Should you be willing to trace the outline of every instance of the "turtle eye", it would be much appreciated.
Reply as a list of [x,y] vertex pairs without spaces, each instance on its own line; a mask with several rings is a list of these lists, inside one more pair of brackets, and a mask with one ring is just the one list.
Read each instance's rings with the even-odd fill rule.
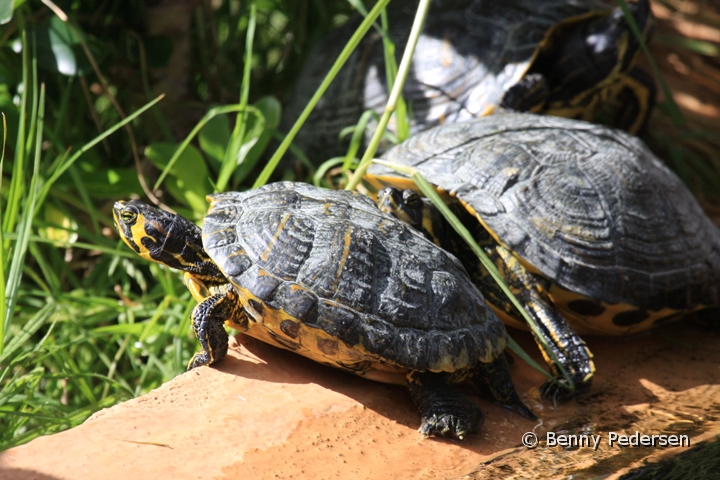
[[421,198],[415,191],[411,190],[403,190],[403,203],[410,207],[416,207],[422,203]]
[[120,213],[120,218],[123,223],[130,224],[134,223],[136,221],[138,214],[137,210],[133,207],[125,207]]

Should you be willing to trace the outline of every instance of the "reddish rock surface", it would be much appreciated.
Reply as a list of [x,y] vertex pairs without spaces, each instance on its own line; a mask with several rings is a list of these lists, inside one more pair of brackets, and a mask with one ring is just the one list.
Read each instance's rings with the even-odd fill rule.
[[[79,427],[39,439],[0,454],[0,479],[219,478],[450,478],[528,477],[555,476],[605,464],[606,474],[661,452],[657,449],[626,449],[610,448],[570,450],[542,446],[532,451],[520,446],[521,435],[536,425],[504,409],[478,398],[488,417],[481,433],[462,442],[421,438],[417,432],[420,417],[404,387],[375,383],[313,363],[290,352],[282,351],[240,335],[228,358],[217,368],[202,368],[182,375],[144,396],[99,412]],[[690,323],[672,325],[633,337],[588,339],[599,367],[592,394],[556,407],[537,398],[537,387],[542,381],[541,375],[519,360],[512,367],[515,384],[526,402],[544,422],[536,431],[541,435],[547,430],[602,434],[606,440],[608,432],[687,432],[694,440],[713,435],[720,406],[720,350],[716,348],[720,336]],[[512,332],[517,341],[538,360],[539,354],[528,334]]]

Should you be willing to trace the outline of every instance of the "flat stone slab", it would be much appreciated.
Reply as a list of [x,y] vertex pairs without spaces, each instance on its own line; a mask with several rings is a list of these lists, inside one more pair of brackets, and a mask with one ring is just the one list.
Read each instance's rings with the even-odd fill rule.
[[[98,412],[75,429],[40,438],[0,454],[0,479],[49,479],[170,478],[399,478],[492,478],[516,471],[518,478],[552,476],[583,470],[604,461],[610,472],[657,454],[663,449],[622,449],[606,445],[609,432],[641,433],[686,432],[695,442],[710,435],[719,426],[715,420],[720,409],[720,352],[717,335],[693,324],[675,324],[633,337],[588,339],[598,370],[592,393],[556,406],[538,398],[538,387],[544,378],[519,359],[511,367],[515,383],[524,401],[542,419],[540,426],[488,401],[477,399],[487,416],[482,432],[461,442],[439,439],[423,439],[418,433],[420,417],[405,387],[377,383],[341,372],[241,335],[231,339],[231,354],[216,368],[203,367],[183,374],[146,395]],[[573,434],[592,433],[604,437],[598,450],[541,446],[531,451],[521,445],[522,434],[534,429],[541,439],[548,430]],[[512,330],[513,337],[540,363],[539,352],[528,334]]]

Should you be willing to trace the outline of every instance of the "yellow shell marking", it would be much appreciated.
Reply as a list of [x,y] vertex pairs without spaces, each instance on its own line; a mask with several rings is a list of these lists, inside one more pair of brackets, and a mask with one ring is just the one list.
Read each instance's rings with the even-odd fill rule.
[[277,240],[285,228],[285,226],[291,215],[287,212],[283,217],[279,224],[277,229],[267,247],[260,257],[263,261],[267,261]]
[[[319,363],[339,368],[381,382],[405,385],[408,369],[379,360],[377,356],[367,352],[360,344],[350,346],[321,329],[308,326],[281,310],[271,308],[246,289],[234,285],[244,309],[256,311],[251,306],[251,300],[257,305],[263,305],[262,312],[257,312],[257,317],[249,312],[247,330],[228,322],[229,326],[266,343],[297,353]],[[281,326],[284,322],[293,322],[289,329],[285,323],[285,330]],[[304,289],[299,284],[290,288]],[[295,337],[289,335],[287,331],[293,332]]]

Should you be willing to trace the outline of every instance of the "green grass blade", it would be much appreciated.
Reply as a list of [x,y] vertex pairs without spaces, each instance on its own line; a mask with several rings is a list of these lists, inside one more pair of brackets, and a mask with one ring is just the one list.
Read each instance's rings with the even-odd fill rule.
[[7,343],[4,350],[0,354],[0,364],[5,364],[18,349],[46,323],[48,319],[52,314],[57,312],[57,306],[53,301],[46,304],[39,310],[35,314],[30,320],[24,323],[18,335],[14,335]]
[[553,379],[552,375],[551,375],[540,365],[523,350],[521,346],[517,344],[512,337],[508,335],[508,339],[507,343],[508,347],[522,359],[532,367],[543,374],[550,379]]
[[32,154],[35,138],[34,134],[37,127],[38,103],[38,96],[37,59],[36,51],[37,43],[34,32],[32,45],[33,47],[33,52],[31,60],[31,69],[32,79],[31,83],[32,87],[31,93],[32,103],[30,109],[30,121],[25,148],[26,156],[28,157]]
[[165,97],[163,93],[151,101],[113,126],[90,141],[85,144],[72,156],[53,172],[49,179],[45,182],[38,198],[36,208],[40,208],[51,188],[58,178],[86,152],[106,138],[127,124],[131,122],[140,115],[152,107]]
[[145,341],[148,336],[152,334],[155,327],[161,317],[169,306],[174,297],[166,296],[160,304],[157,309],[156,313],[145,324],[144,328],[140,334],[138,341],[142,342]]
[[[245,138],[245,134],[248,118],[248,112],[246,108],[248,101],[251,73],[253,44],[256,24],[256,5],[253,3],[250,10],[250,16],[247,30],[244,69],[241,87],[241,95],[239,106],[242,109],[240,114],[236,117],[236,122],[226,154],[221,167],[216,186],[216,191],[223,191],[225,190],[234,170],[243,159],[240,155],[242,151],[242,144]],[[246,154],[249,149],[244,149]]]
[[[389,27],[388,23],[387,12],[383,11],[381,14],[381,25],[375,25],[376,29],[382,36],[384,61],[386,71],[387,91],[391,91],[397,75],[398,68],[395,56],[395,45],[389,34]],[[400,140],[393,143],[405,140],[409,137],[410,130],[407,113],[408,109],[404,98],[400,95],[396,109],[396,116],[397,138]],[[360,0],[348,0],[363,16],[367,16],[367,12]]]
[[322,184],[324,177],[330,169],[339,165],[343,165],[345,162],[345,157],[336,157],[327,160],[320,165],[316,171],[313,176],[313,182],[316,187],[322,187]]
[[204,126],[215,116],[235,112],[239,112],[244,110],[261,115],[259,111],[252,106],[242,107],[239,105],[229,105],[211,108],[180,144],[166,166],[161,173],[152,190],[157,190],[179,158],[187,147]]
[[415,48],[421,32],[431,3],[430,0],[420,0],[413,23],[406,47],[405,48],[398,71],[398,75],[395,81],[383,114],[381,117],[375,132],[357,170],[356,170],[346,188],[346,190],[354,190],[369,166],[384,134],[390,118],[396,107],[404,86],[414,54]]
[[17,301],[24,262],[37,201],[40,172],[40,162],[44,121],[45,95],[45,85],[43,84],[40,90],[40,94],[37,117],[35,153],[34,165],[27,199],[20,222],[18,224],[18,236],[10,265],[5,294],[6,302],[4,306],[5,312],[4,331],[7,332],[13,317],[15,305]]
[[[34,242],[28,241],[28,248],[30,255],[35,261],[41,272],[42,276],[37,275],[38,278],[33,280],[39,285],[53,298],[57,298],[61,292],[61,281],[55,268],[51,267],[51,263],[58,264],[58,262],[49,262]],[[35,272],[26,264],[23,269],[23,274],[34,273]],[[60,261],[58,270],[61,269],[67,273],[67,265]],[[56,250],[52,249],[49,253],[53,254],[57,254]],[[77,288],[80,285],[72,285]]]
[[[0,260],[0,355],[3,351],[3,345],[5,342],[5,320],[7,314],[5,308],[1,307],[5,305],[5,291],[6,287],[5,278],[5,259],[3,231],[2,225],[0,223],[0,253],[2,254]],[[2,184],[4,161],[7,137],[7,120],[6,115],[2,112],[3,128],[3,139],[2,150],[0,153],[0,192],[2,192]],[[0,194],[0,213],[2,210],[2,197]]]
[[673,46],[679,46],[698,54],[713,57],[720,56],[720,49],[716,44],[701,40],[691,38],[687,38],[677,35],[657,34],[652,41],[662,43]]
[[291,129],[285,137],[275,153],[271,158],[254,183],[252,188],[257,188],[263,185],[267,182],[294,138],[312,111],[335,77],[367,32],[381,12],[391,0],[379,0],[377,2],[352,36],[342,51],[326,76]]
[[[474,240],[471,234],[450,210],[443,200],[440,197],[433,186],[428,183],[416,170],[412,175],[413,180],[421,190],[433,203],[441,212],[445,218],[470,247],[478,257],[483,265],[520,314],[525,320],[529,327],[537,338],[544,342],[544,336],[537,325],[511,291],[498,271],[496,267],[490,259]],[[544,349],[549,355],[553,363],[558,366],[562,374],[567,379],[567,385],[573,385],[570,377],[559,361],[554,355],[549,345],[544,345]],[[552,376],[543,369],[541,369],[542,372],[552,379]],[[382,162],[387,166],[390,166],[387,162]]]
[[657,65],[652,56],[633,16],[629,9],[625,0],[617,0],[617,3],[623,12],[625,19],[639,43],[650,65],[654,75],[661,87],[673,122],[677,127],[686,123],[684,116],[675,102],[671,92],[666,83]]
[[[345,170],[350,169],[352,163],[355,161],[357,153],[361,147],[367,126],[371,118],[379,119],[379,117],[374,110],[366,110],[361,116],[357,124],[353,127],[349,127],[352,132],[351,140],[344,160],[343,167]],[[341,133],[342,137],[347,130]]]
[[[40,436],[52,434],[80,424],[96,411],[101,409],[110,407],[123,399],[122,397],[114,396],[110,396],[101,400],[94,404],[76,410],[67,415],[60,418],[54,418],[54,424],[45,424],[38,428],[31,429],[24,433],[14,437],[9,441],[0,445],[0,450],[9,448],[26,443]],[[35,418],[35,413],[31,416]]]
[[[15,155],[7,203],[3,217],[2,228],[5,232],[14,231],[17,216],[20,211],[20,205],[23,192],[22,184],[24,176],[26,154],[25,145],[29,88],[24,88],[21,94],[20,101],[20,116],[18,124],[18,131],[15,150]],[[29,85],[29,64],[27,34],[23,30],[22,39],[22,81],[23,85]],[[8,259],[9,244],[3,244],[2,260]],[[17,15],[21,15],[20,11]]]
[[74,378],[76,381],[76,386],[86,401],[91,404],[97,402],[97,399],[87,382],[85,377],[90,376],[94,376],[92,373],[88,374],[83,374],[78,367],[77,363],[67,351],[63,349],[58,349],[54,352],[55,354],[56,364],[64,366],[69,373],[70,374],[62,375],[67,378]]
[[[72,243],[59,240],[48,239],[33,235],[28,237],[31,242],[50,244],[58,248],[68,249],[66,248],[79,248],[95,252],[99,252],[103,253],[135,260],[137,259],[137,255],[127,249],[123,243],[120,249],[97,244],[92,244],[84,242],[72,242]],[[17,235],[7,235],[11,238],[17,238]]]
[[100,234],[100,226],[98,220],[98,213],[88,193],[87,189],[74,165],[69,170],[73,183],[86,210],[89,214],[89,217],[92,223],[95,234]]
[[[384,60],[386,69],[387,89],[390,92],[397,76],[398,68],[395,57],[395,45],[389,35],[389,28],[386,11],[381,17]],[[395,109],[397,136],[399,142],[406,140],[410,134],[410,127],[407,115],[407,107],[404,98],[400,95]]]

